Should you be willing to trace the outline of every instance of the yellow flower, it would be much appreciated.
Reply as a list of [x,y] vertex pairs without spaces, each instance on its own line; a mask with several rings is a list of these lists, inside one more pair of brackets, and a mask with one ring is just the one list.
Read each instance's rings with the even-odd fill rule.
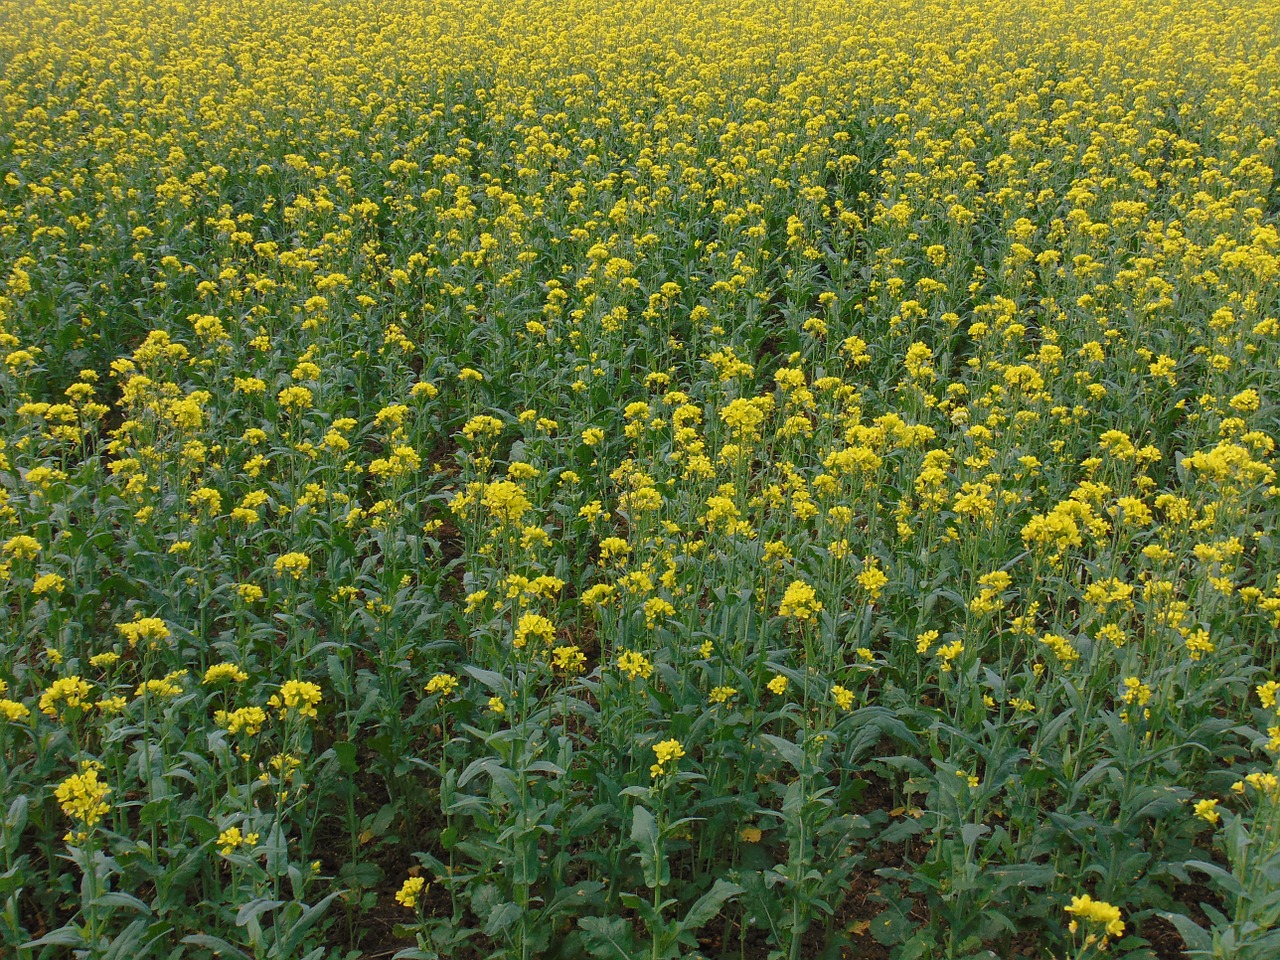
[[221,494],[216,490],[206,487],[199,487],[188,496],[188,503],[193,511],[204,512],[213,515],[217,514],[221,511],[222,503]]
[[631,545],[623,538],[613,536],[602,539],[599,544],[601,559],[606,561],[614,559],[618,559],[620,563],[625,563],[627,555],[631,552]]
[[636,652],[624,651],[618,657],[618,669],[626,674],[629,680],[634,680],[638,677],[648,679],[652,673],[653,669],[652,663],[644,656]]
[[1220,815],[1216,810],[1218,800],[1214,799],[1203,799],[1196,802],[1193,809],[1195,816],[1211,824],[1215,824],[1221,819]]
[[318,716],[316,708],[321,699],[321,688],[314,683],[289,679],[282,685],[279,693],[271,697],[268,702],[270,706],[277,709],[281,718],[287,717],[289,710],[294,710],[301,716],[314,719]]
[[155,617],[145,617],[137,616],[133,622],[115,625],[117,629],[132,647],[142,640],[148,640],[154,643],[168,639],[171,635],[170,630],[162,619]]
[[481,497],[481,502],[488,512],[500,525],[509,526],[516,525],[533,507],[523,488],[516,483],[504,479],[485,485]]
[[3,552],[17,559],[27,560],[34,559],[42,550],[40,543],[33,537],[26,535],[17,535],[6,541],[3,545]]
[[24,704],[20,702],[8,699],[0,699],[0,717],[9,722],[19,722],[27,719],[30,715],[30,709]]
[[1124,704],[1136,704],[1140,706],[1146,706],[1151,699],[1152,691],[1150,687],[1143,683],[1139,677],[1131,676],[1124,679],[1124,690],[1122,697]]
[[549,643],[555,639],[555,627],[549,619],[538,614],[526,613],[521,616],[517,624],[512,644],[516,648],[523,648],[531,638]]
[[[1063,909],[1076,918],[1103,926],[1107,935],[1118,937],[1124,934],[1125,925],[1120,918],[1120,912],[1118,908],[1104,901],[1097,901],[1087,894],[1080,896],[1073,896],[1071,904]],[[1071,933],[1077,930],[1077,920],[1073,919],[1070,924]]]
[[81,772],[70,776],[59,785],[54,794],[65,816],[91,827],[98,823],[111,807],[104,800],[111,790],[98,776],[101,765],[92,761],[84,761],[81,765]]
[[952,668],[952,662],[963,653],[964,647],[962,641],[956,640],[939,648],[937,655],[942,659],[941,670],[948,673]]
[[118,695],[103,698],[97,701],[94,706],[103,716],[112,716],[120,714],[127,708],[128,702],[124,696]]
[[709,699],[712,704],[722,704],[728,702],[738,694],[738,690],[731,686],[715,686],[710,693]]
[[445,673],[438,673],[429,680],[425,688],[425,692],[430,695],[440,694],[443,698],[451,695],[457,687],[459,682],[456,677]]
[[873,603],[878,600],[884,588],[889,582],[887,575],[880,569],[878,561],[875,557],[869,557],[864,560],[864,568],[857,578],[858,583],[867,591]]
[[659,619],[672,617],[676,613],[674,606],[666,600],[660,597],[654,597],[647,600],[643,605],[643,609],[647,626],[651,628],[655,627]]
[[1280,693],[1280,682],[1272,680],[1258,686],[1256,691],[1261,701],[1263,707],[1269,709],[1276,708],[1277,704],[1277,694]]
[[552,665],[568,674],[581,673],[585,667],[586,657],[576,645],[557,646],[552,652]]
[[425,877],[409,877],[404,882],[395,896],[395,901],[408,909],[415,909],[419,899],[424,893],[426,886]]
[[288,552],[277,558],[273,566],[276,575],[290,575],[297,581],[309,568],[311,564],[310,558],[305,554],[298,552]]
[[226,856],[242,846],[255,846],[259,839],[259,834],[255,833],[243,834],[239,827],[233,826],[221,832],[216,841],[220,854]]
[[311,406],[313,401],[313,392],[308,388],[294,385],[282,389],[277,396],[278,401],[285,410],[292,413],[304,410]]
[[55,718],[59,716],[59,704],[64,704],[66,708],[79,708],[84,706],[91,691],[90,683],[74,675],[56,680],[41,695],[38,706],[42,713]]
[[226,729],[232,735],[242,732],[249,736],[257,736],[266,720],[266,713],[261,707],[252,706],[230,711],[216,711],[215,716],[215,722]]
[[788,688],[789,680],[785,675],[777,674],[767,683],[767,688],[773,693],[780,696],[784,694]]
[[1080,654],[1066,637],[1057,634],[1047,633],[1039,640],[1051,650],[1059,662],[1068,667],[1080,658]]
[[666,772],[666,765],[677,761],[686,755],[682,745],[677,739],[669,739],[656,744],[652,747],[656,756],[656,761],[651,767],[651,777],[656,777]]
[[1256,389],[1246,389],[1234,395],[1229,401],[1229,405],[1235,410],[1241,412],[1252,412],[1259,409],[1261,397]]
[[175,697],[183,693],[183,688],[179,682],[187,673],[186,669],[172,672],[163,678],[146,680],[137,686],[135,693],[136,698],[150,694],[158,697]]
[[209,685],[228,681],[239,683],[248,680],[248,674],[235,664],[225,663],[211,665],[205,672],[201,684]]
[[1185,637],[1185,645],[1191,660],[1198,661],[1204,654],[1214,652],[1217,646],[1210,640],[1207,632],[1202,628],[1198,628]]
[[605,607],[617,594],[617,587],[611,584],[596,584],[584,591],[579,600],[585,606],[599,608]]
[[833,685],[831,689],[831,694],[834,701],[839,708],[843,710],[851,710],[854,700],[854,693],[841,685]]
[[816,597],[814,589],[802,580],[795,580],[786,589],[779,608],[779,615],[783,617],[791,617],[801,622],[814,620],[817,613],[823,609],[822,604]]
[[51,592],[59,595],[64,589],[67,581],[61,576],[53,573],[46,573],[36,578],[32,584],[31,591],[32,595],[39,596]]

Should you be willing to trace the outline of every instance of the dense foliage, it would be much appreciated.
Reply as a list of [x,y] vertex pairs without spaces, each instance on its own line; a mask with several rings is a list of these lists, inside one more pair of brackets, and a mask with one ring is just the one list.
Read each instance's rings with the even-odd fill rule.
[[1280,296],[1276,129],[1280,124],[1280,26],[1271,0],[858,2],[487,0],[0,0],[0,954],[23,956],[291,958],[403,949],[405,957],[1050,957],[1280,956],[1280,825],[1278,688]]

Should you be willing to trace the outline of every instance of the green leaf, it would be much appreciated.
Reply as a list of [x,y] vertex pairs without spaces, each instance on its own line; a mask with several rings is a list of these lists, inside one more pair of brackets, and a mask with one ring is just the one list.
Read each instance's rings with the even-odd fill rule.
[[490,913],[484,927],[484,935],[491,937],[496,937],[502,934],[520,919],[523,910],[518,904],[509,901],[498,904]]
[[640,846],[642,850],[651,850],[657,845],[658,834],[656,821],[651,812],[642,806],[638,805],[634,808],[631,835],[631,840]]
[[653,890],[669,881],[669,867],[664,858],[659,862],[661,855],[661,845],[656,822],[652,814],[642,806],[638,805],[634,808],[631,835],[632,841],[638,845],[638,856],[646,886]]
[[585,917],[579,919],[578,923],[583,932],[583,939],[590,954],[599,960],[631,960],[635,955],[630,927],[626,920],[616,917]]
[[876,897],[886,903],[886,908],[871,921],[870,933],[877,942],[886,946],[905,942],[915,929],[915,924],[911,918],[914,902],[891,885],[886,885]]
[[357,773],[356,750],[355,744],[349,741],[338,741],[333,744],[333,749],[341,769],[348,774]]
[[723,879],[717,879],[710,890],[696,901],[678,926],[681,932],[697,930],[716,917],[725,903],[744,892],[744,888],[737,884]]
[[113,939],[107,951],[102,955],[104,960],[128,960],[145,954],[149,946],[172,933],[172,928],[167,924],[153,924],[149,926],[145,919],[137,918],[118,934]]
[[585,809],[574,808],[571,812],[568,824],[564,832],[567,838],[572,839],[586,835],[595,830],[604,819],[612,813],[613,809],[612,805],[600,803]]
[[261,852],[265,858],[266,869],[273,876],[283,876],[288,870],[288,847],[286,838],[281,825],[277,823],[273,827],[262,845]]
[[205,947],[221,957],[229,957],[235,960],[252,960],[248,954],[219,937],[205,934],[194,934],[183,938],[182,942],[190,945]]
[[1172,924],[1182,938],[1187,953],[1191,955],[1202,954],[1206,956],[1213,956],[1213,940],[1212,935],[1185,915],[1162,911],[1157,914]]
[[502,693],[508,686],[506,678],[497,672],[470,665],[463,665],[462,669],[471,676],[479,681],[492,691]]
[[996,890],[1003,890],[1011,887],[1028,888],[1038,888],[1053,882],[1057,875],[1055,868],[1051,865],[1027,863],[1001,867],[991,871],[991,875],[999,879]]
[[962,843],[967,847],[973,847],[981,837],[990,832],[990,827],[984,824],[965,823],[962,827],[961,832]]
[[29,799],[24,795],[20,795],[11,803],[4,822],[4,828],[7,833],[21,832],[26,826],[29,806]]
[[381,806],[374,818],[370,827],[375,837],[385,836],[398,812],[398,806],[393,803],[388,803]]
[[167,799],[154,800],[144,804],[139,814],[139,820],[142,826],[149,826],[161,823],[167,814],[171,801]]
[[795,769],[797,773],[803,773],[805,766],[805,757],[803,748],[796,744],[783,738],[770,734],[761,734],[761,739],[774,747],[782,758],[786,762]]
[[1216,864],[1199,860],[1189,861],[1184,865],[1189,869],[1195,869],[1207,875],[1219,884],[1222,889],[1231,896],[1240,896],[1244,893],[1244,889],[1237,878],[1229,871]]
[[82,947],[87,944],[79,928],[69,924],[50,932],[41,938],[20,945],[19,950],[28,950],[44,946],[59,946]]
[[245,926],[251,921],[264,913],[271,911],[288,903],[289,901],[264,898],[258,898],[247,903],[241,905],[236,914],[236,926]]
[[98,896],[91,902],[96,906],[111,908],[125,907],[149,915],[153,912],[146,903],[133,895],[120,891],[109,891]]
[[605,889],[605,885],[597,881],[585,881],[571,887],[561,889],[551,901],[543,912],[543,917],[553,917],[566,910],[575,912],[572,908],[593,903],[598,899],[597,895]]
[[21,835],[27,823],[29,803],[28,798],[24,795],[19,795],[11,804],[3,824],[3,844],[10,857],[16,853]]
[[493,884],[484,884],[472,889],[470,901],[473,913],[479,917],[485,916],[496,909],[502,901],[500,892],[497,886]]
[[342,882],[350,887],[365,888],[370,888],[377,885],[385,875],[385,871],[376,863],[364,862],[350,862],[343,865],[339,870],[338,875]]
[[301,903],[301,913],[297,920],[289,926],[287,934],[279,939],[279,956],[286,957],[296,955],[297,948],[301,946],[302,941],[307,932],[323,915],[330,905],[339,895],[340,891],[334,891],[315,904],[310,906]]

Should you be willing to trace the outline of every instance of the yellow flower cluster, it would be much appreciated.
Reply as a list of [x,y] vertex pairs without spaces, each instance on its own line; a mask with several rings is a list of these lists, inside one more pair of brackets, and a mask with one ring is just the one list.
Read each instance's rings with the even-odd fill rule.
[[638,678],[648,679],[653,671],[653,665],[644,655],[633,651],[623,651],[618,655],[617,665],[619,670],[626,675],[629,680],[634,680]]
[[215,841],[221,855],[227,856],[236,850],[244,846],[254,847],[259,841],[259,834],[252,832],[244,834],[239,827],[233,826],[222,831]]
[[682,744],[676,739],[668,739],[657,743],[652,747],[656,758],[655,763],[651,765],[650,770],[651,776],[655,778],[665,773],[669,772],[668,765],[673,764],[686,755]]
[[227,682],[236,683],[242,683],[248,679],[248,674],[237,665],[228,663],[213,664],[206,670],[202,679],[202,683],[207,685],[218,684]]
[[106,799],[112,789],[100,779],[101,764],[87,761],[81,764],[80,772],[65,779],[55,790],[55,796],[65,816],[90,827],[95,826],[110,809]]
[[822,603],[817,599],[816,592],[813,587],[801,580],[795,580],[787,588],[782,598],[778,611],[780,616],[793,618],[801,622],[813,620],[822,609]]
[[311,566],[311,558],[302,552],[289,552],[282,555],[275,560],[273,568],[277,575],[287,575],[298,581]]
[[230,711],[215,711],[215,722],[227,730],[230,734],[235,735],[242,732],[251,737],[258,735],[266,721],[267,715],[263,708],[255,706],[249,706]]
[[396,902],[408,909],[415,909],[421,896],[423,896],[427,885],[424,877],[408,877],[403,883],[395,897]]
[[322,697],[321,689],[317,684],[306,681],[290,680],[283,683],[278,694],[273,694],[269,700],[269,706],[277,709],[282,719],[294,712],[301,717],[314,719],[318,716],[317,707]]
[[1126,926],[1120,918],[1120,912],[1118,908],[1104,901],[1094,900],[1088,893],[1072,897],[1071,904],[1064,908],[1073,918],[1069,926],[1073,933],[1077,930],[1079,920],[1102,927],[1107,936],[1118,937],[1123,935]]
[[439,673],[432,677],[425,687],[425,692],[429,695],[439,695],[443,697],[448,697],[457,689],[459,681],[454,675]]
[[116,628],[130,646],[135,646],[141,641],[149,641],[153,643],[169,639],[171,635],[169,627],[160,617],[139,617],[128,623],[117,624]]

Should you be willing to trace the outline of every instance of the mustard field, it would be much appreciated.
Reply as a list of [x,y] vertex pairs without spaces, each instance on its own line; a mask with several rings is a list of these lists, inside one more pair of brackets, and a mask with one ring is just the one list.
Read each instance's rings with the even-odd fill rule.
[[1280,482],[1280,17],[1272,0],[829,0],[359,0],[0,0],[0,957],[150,960],[375,958],[656,960],[1280,957]]

